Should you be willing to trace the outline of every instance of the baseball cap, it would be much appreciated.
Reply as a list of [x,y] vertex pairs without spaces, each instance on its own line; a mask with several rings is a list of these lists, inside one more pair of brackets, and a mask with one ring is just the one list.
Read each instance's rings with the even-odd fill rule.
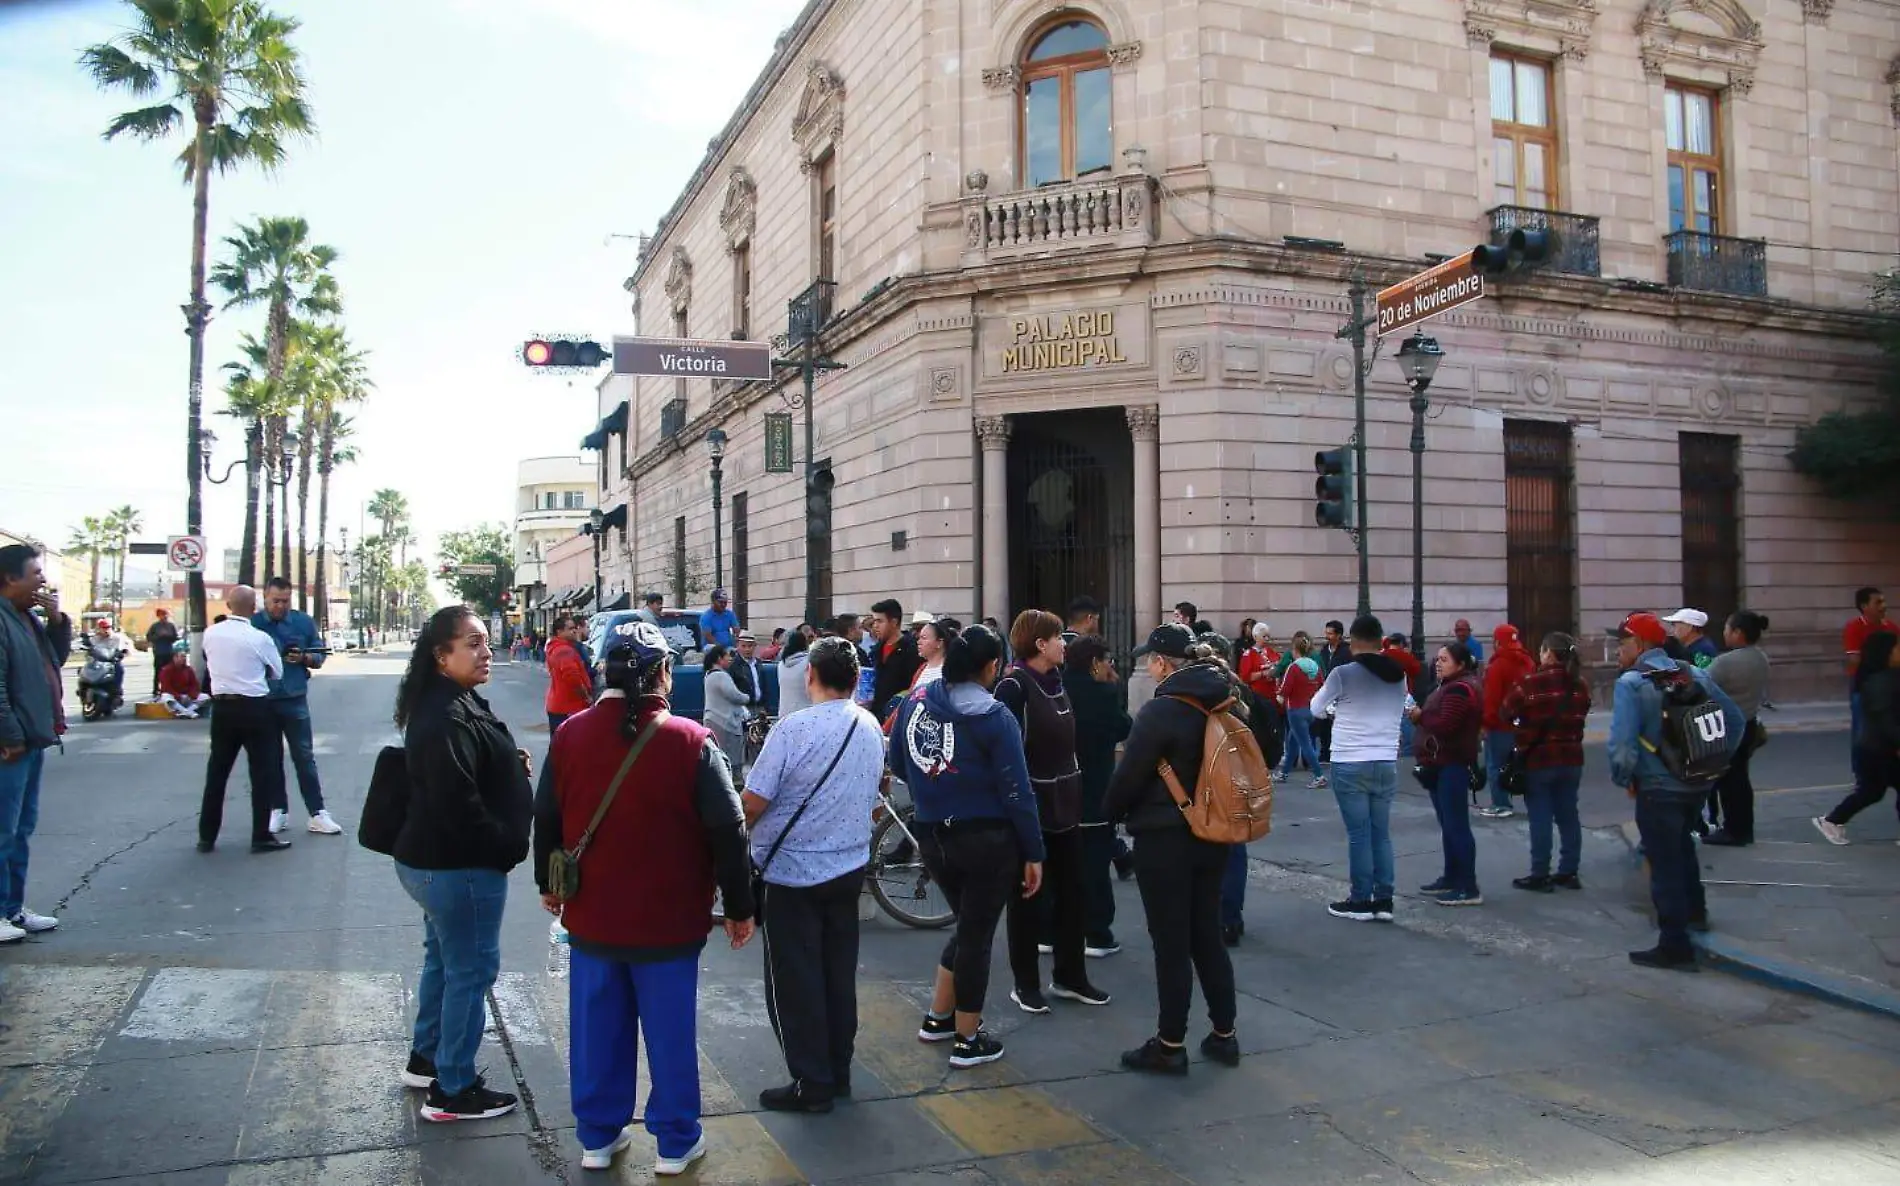
[[1495,628],[1493,636],[1495,641],[1502,643],[1509,641],[1518,641],[1521,637],[1518,628],[1508,623],[1503,623]]
[[1619,638],[1634,637],[1651,646],[1662,646],[1668,634],[1657,615],[1646,612],[1632,612],[1618,626],[1609,628],[1607,632],[1610,637]]
[[730,600],[729,595],[727,590],[723,588],[717,588],[712,591],[711,599],[715,601]]
[[636,620],[622,623],[614,627],[604,646],[603,660],[624,662],[637,670],[643,670],[672,655],[672,650],[660,628],[648,622]]
[[1167,623],[1154,628],[1144,645],[1133,649],[1133,657],[1141,657],[1152,653],[1174,658],[1185,659],[1189,657],[1189,649],[1195,639],[1188,627],[1177,623]]
[[651,591],[644,594],[642,598],[643,604],[650,604],[654,602],[664,602],[664,598],[662,594],[656,591]]
[[1705,628],[1709,621],[1709,617],[1705,612],[1693,608],[1685,607],[1672,614],[1662,618],[1661,622],[1687,624],[1698,629]]

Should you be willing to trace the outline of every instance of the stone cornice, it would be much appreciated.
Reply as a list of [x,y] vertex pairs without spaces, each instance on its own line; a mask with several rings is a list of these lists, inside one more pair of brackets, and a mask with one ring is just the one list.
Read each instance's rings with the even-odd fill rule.
[[1576,60],[1583,60],[1589,52],[1597,10],[1596,0],[1465,0],[1465,28],[1471,44],[1484,45],[1501,42],[1510,47],[1551,52]]
[[734,247],[750,238],[756,226],[757,186],[743,166],[733,166],[729,172],[726,195],[719,217],[720,224],[730,246]]
[[[1727,88],[1745,96],[1752,87],[1764,43],[1761,26],[1737,0],[1649,0],[1637,23],[1642,67],[1650,77],[1665,77],[1675,71],[1685,72],[1689,81],[1711,70],[1724,75]],[[1720,32],[1695,31],[1672,23],[1669,17],[1678,12],[1692,12],[1719,26]]]

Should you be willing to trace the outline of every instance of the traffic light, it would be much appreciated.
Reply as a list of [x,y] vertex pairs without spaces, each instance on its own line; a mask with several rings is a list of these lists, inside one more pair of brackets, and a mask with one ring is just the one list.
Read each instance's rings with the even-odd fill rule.
[[1355,452],[1349,445],[1334,449],[1320,451],[1315,454],[1316,492],[1315,521],[1321,527],[1352,529],[1357,527],[1355,488]]
[[832,514],[832,493],[836,483],[835,474],[827,463],[814,468],[807,479],[806,492],[806,524],[808,540],[826,539],[830,535]]
[[561,338],[535,338],[524,343],[521,354],[524,364],[533,369],[573,368],[592,369],[611,358],[611,353],[592,340]]
[[1499,275],[1540,266],[1554,257],[1559,247],[1559,239],[1556,231],[1540,228],[1518,228],[1511,231],[1501,244],[1482,244],[1474,248],[1471,254],[1473,270],[1484,275]]

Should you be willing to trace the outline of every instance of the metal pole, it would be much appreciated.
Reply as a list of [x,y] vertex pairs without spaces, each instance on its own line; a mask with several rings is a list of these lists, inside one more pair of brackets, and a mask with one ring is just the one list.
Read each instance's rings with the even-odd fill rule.
[[1357,615],[1364,616],[1371,614],[1368,557],[1367,435],[1366,418],[1366,373],[1365,354],[1367,321],[1365,311],[1367,288],[1362,275],[1355,271],[1349,288],[1355,400],[1355,429],[1354,433],[1356,522],[1355,538],[1358,558]]
[[1423,594],[1424,575],[1422,458],[1425,448],[1425,415],[1429,405],[1424,392],[1415,389],[1410,402],[1413,424],[1410,448],[1412,454],[1413,564],[1411,636],[1413,654],[1423,656],[1424,605]]
[[[815,473],[815,454],[814,403],[816,346],[816,326],[807,326],[804,355],[801,361],[805,447],[804,467],[806,506],[806,575],[805,620],[815,627],[819,625],[818,588],[819,576],[812,542],[816,525],[813,520],[812,483]],[[807,317],[815,317],[815,312],[808,310]],[[814,290],[811,301],[817,298]]]
[[711,478],[712,484],[715,567],[715,588],[724,587],[723,566],[722,486],[722,460],[714,457],[712,464]]

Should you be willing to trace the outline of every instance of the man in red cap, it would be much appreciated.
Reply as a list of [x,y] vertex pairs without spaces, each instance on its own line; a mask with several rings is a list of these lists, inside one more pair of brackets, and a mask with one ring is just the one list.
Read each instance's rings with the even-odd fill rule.
[[1492,805],[1478,809],[1478,814],[1487,818],[1499,819],[1510,818],[1514,813],[1510,795],[1501,784],[1500,771],[1515,745],[1514,723],[1500,718],[1499,709],[1513,690],[1538,668],[1536,658],[1527,650],[1516,627],[1507,623],[1497,626],[1494,632],[1495,654],[1484,670],[1484,754]]

